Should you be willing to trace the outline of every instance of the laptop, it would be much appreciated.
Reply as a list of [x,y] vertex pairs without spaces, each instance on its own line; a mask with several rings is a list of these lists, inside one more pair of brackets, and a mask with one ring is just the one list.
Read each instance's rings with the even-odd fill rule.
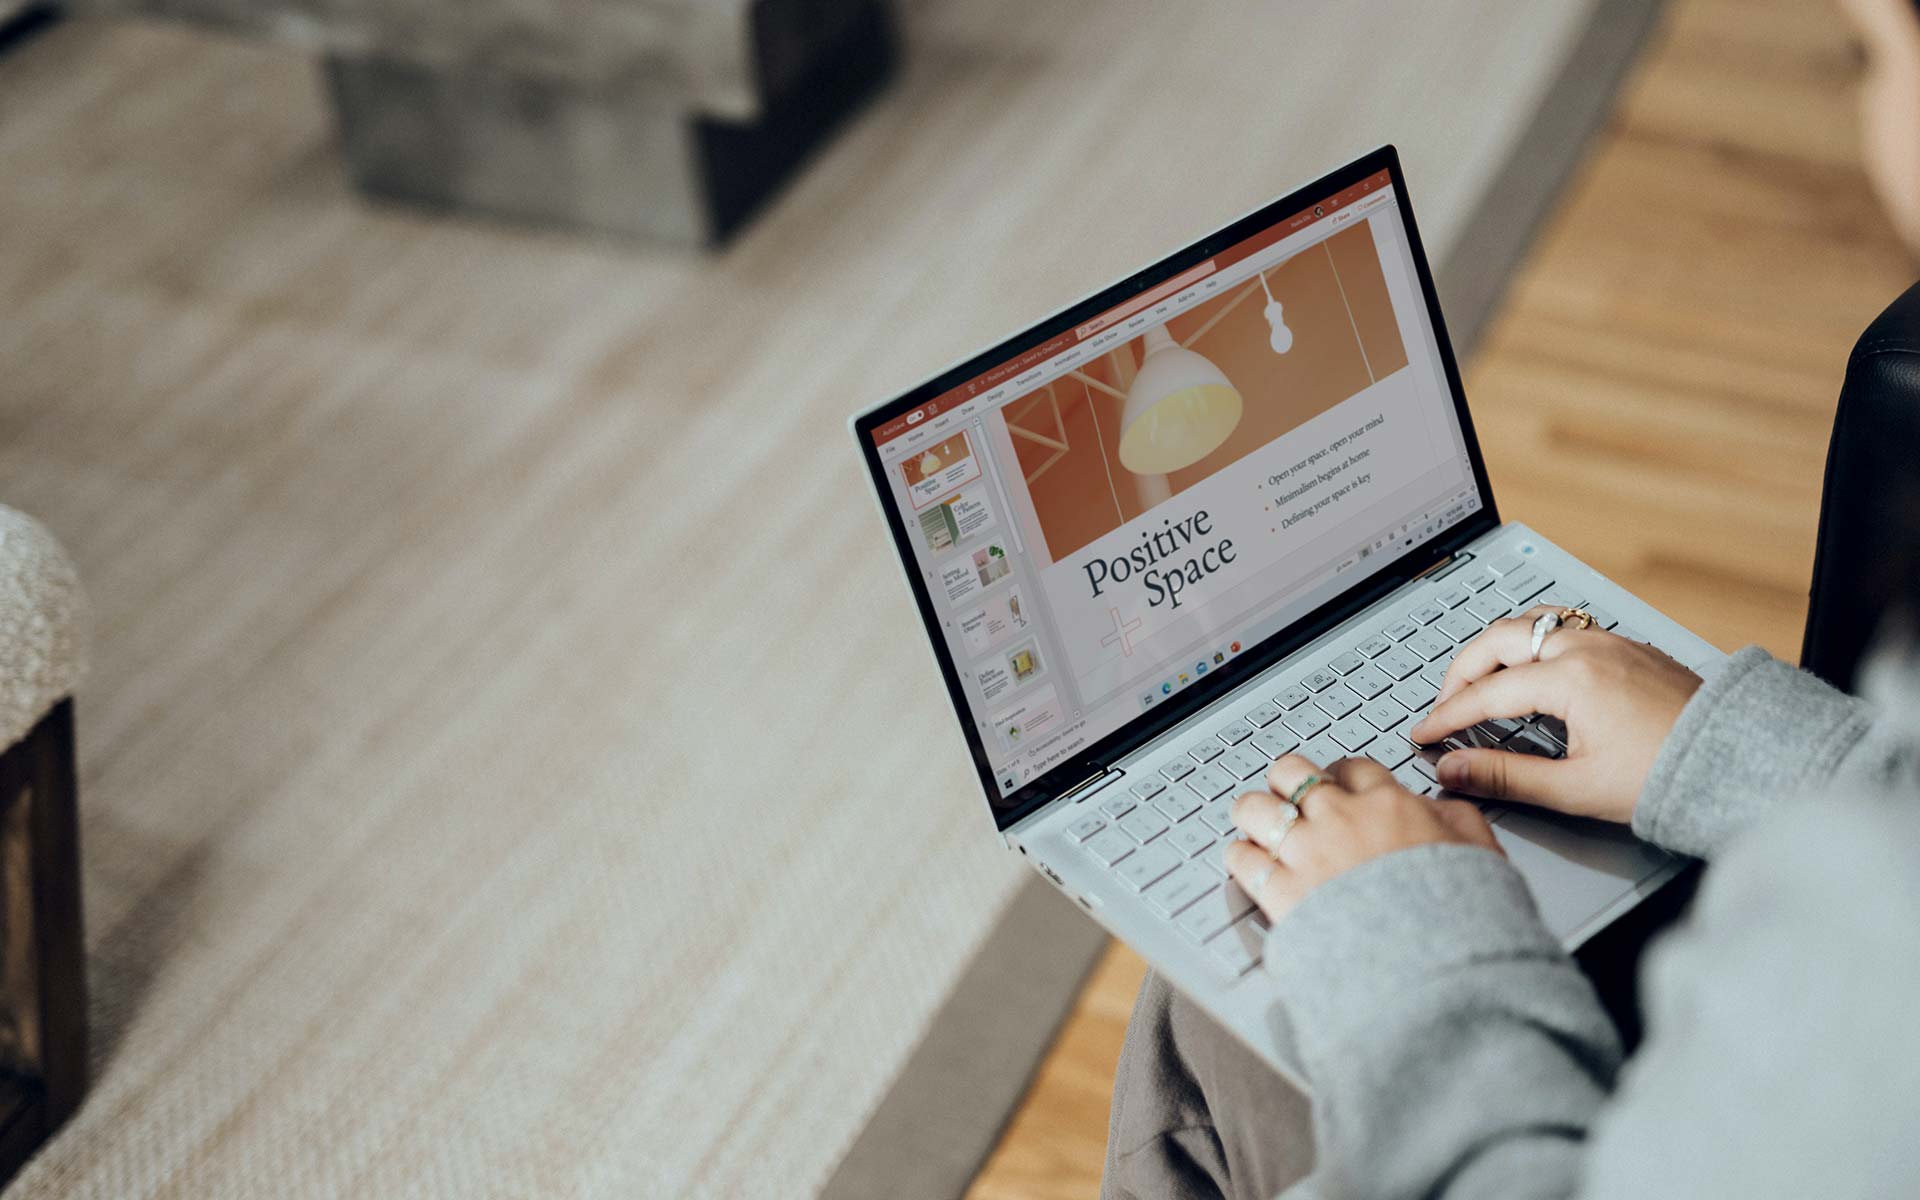
[[[1295,750],[1318,763],[1368,755],[1416,793],[1435,794],[1436,748],[1415,747],[1405,733],[1431,705],[1455,650],[1492,621],[1543,603],[1586,608],[1605,628],[1655,645],[1703,675],[1723,662],[1717,650],[1526,526],[1499,519],[1396,152],[1388,145],[1276,201],[852,419],[851,426],[997,828],[1007,846],[1282,1073],[1303,1085],[1284,1023],[1271,1020],[1272,989],[1257,972],[1268,922],[1223,870],[1234,797],[1260,786],[1270,761]],[[1655,892],[1683,863],[1621,829],[1521,808],[1481,804],[1553,932],[1571,951]],[[1564,753],[1565,726],[1538,717],[1476,726],[1452,741],[1551,757]]]

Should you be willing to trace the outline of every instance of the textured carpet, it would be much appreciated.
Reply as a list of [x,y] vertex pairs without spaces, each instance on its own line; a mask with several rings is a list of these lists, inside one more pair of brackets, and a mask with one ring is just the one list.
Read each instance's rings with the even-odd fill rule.
[[67,24],[0,59],[0,499],[43,518],[72,550],[95,606],[97,640],[78,712],[99,1081],[88,1104],[8,1196],[788,1196],[817,1190],[866,1121],[1023,877],[996,845],[843,430],[844,414],[1382,139],[1400,143],[1435,256],[1452,247],[1582,28],[1592,1],[1219,7],[1210,22],[1170,4],[962,2],[914,8],[902,81],[735,246],[711,260],[368,208],[343,187],[311,63],[289,53],[168,30]]

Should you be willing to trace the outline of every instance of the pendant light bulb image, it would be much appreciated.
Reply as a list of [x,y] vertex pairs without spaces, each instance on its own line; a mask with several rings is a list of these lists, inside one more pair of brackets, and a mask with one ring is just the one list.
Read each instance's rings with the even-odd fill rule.
[[930,477],[941,469],[944,464],[930,449],[919,462],[919,470],[922,478]]
[[1144,334],[1144,359],[1128,392],[1122,409],[1119,457],[1124,468],[1138,475],[1160,475],[1192,465],[1224,444],[1239,423],[1243,408],[1242,396],[1215,364],[1200,354],[1177,344],[1162,325]]
[[1260,275],[1261,285],[1267,297],[1267,304],[1262,312],[1270,327],[1270,347],[1277,354],[1286,354],[1293,344],[1293,331],[1285,324],[1283,304],[1272,296],[1264,271]]

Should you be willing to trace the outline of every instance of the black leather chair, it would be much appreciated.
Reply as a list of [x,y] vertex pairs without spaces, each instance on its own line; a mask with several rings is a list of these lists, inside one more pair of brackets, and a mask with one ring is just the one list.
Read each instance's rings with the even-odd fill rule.
[[1861,335],[1848,361],[1829,449],[1801,665],[1838,687],[1854,691],[1859,662],[1887,616],[1920,597],[1920,557],[1920,283],[1894,301]]
[[[1887,613],[1920,601],[1920,283],[1892,303],[1861,335],[1848,361],[1829,450],[1801,665],[1839,687],[1853,691],[1858,667]],[[1590,941],[1577,955],[1631,1049],[1643,1034],[1636,987],[1642,954],[1652,939],[1681,915],[1699,885],[1701,869],[1697,863],[1635,910]]]

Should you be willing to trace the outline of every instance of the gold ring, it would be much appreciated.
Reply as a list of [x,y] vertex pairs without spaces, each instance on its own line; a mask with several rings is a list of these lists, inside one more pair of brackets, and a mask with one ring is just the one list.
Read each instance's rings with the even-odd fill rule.
[[1291,790],[1290,794],[1286,798],[1286,802],[1298,810],[1303,797],[1315,786],[1327,781],[1325,776],[1318,773],[1311,773]]
[[1586,629],[1591,628],[1597,623],[1592,614],[1583,609],[1575,607],[1571,607],[1562,610],[1559,615],[1560,624],[1564,627],[1572,629]]

